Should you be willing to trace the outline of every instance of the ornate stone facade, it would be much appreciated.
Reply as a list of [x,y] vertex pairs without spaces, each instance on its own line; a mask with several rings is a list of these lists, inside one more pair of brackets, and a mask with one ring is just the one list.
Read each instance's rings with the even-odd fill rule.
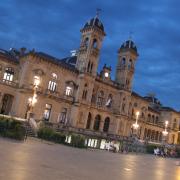
[[11,49],[10,51],[0,50],[0,90],[1,94],[0,99],[0,106],[1,113],[23,118],[26,118],[29,110],[29,104],[28,100],[33,94],[33,85],[34,77],[41,79],[37,89],[37,102],[33,109],[35,119],[48,121],[54,123],[72,127],[78,129],[86,130],[89,132],[94,132],[101,137],[110,134],[124,137],[128,137],[133,133],[132,124],[135,123],[136,115],[136,111],[140,112],[138,120],[139,125],[138,134],[141,140],[147,139],[154,142],[161,142],[163,133],[165,120],[169,120],[168,132],[169,130],[168,143],[178,143],[178,134],[180,119],[180,113],[171,108],[163,107],[154,96],[143,97],[132,91],[132,83],[135,70],[135,64],[138,54],[136,46],[131,39],[122,44],[118,51],[118,59],[116,71],[115,80],[111,80],[111,68],[105,65],[99,75],[97,72],[98,64],[101,47],[105,35],[104,27],[97,16],[88,21],[81,30],[81,41],[80,46],[77,52],[73,52],[72,56],[62,59],[58,59],[44,53],[34,51],[26,52],[25,47],[19,50]]

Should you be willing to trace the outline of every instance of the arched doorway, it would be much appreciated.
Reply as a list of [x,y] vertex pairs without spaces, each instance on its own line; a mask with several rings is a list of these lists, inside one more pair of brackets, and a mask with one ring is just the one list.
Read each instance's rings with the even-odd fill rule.
[[14,98],[15,97],[9,94],[4,94],[2,101],[1,114],[2,114],[8,115],[10,113],[13,101]]
[[94,126],[94,130],[97,130],[95,131],[99,130],[101,117],[99,116],[101,115],[97,115],[95,118]]
[[108,117],[107,116],[104,122],[103,132],[104,130],[104,132],[108,132],[110,123],[110,118]]

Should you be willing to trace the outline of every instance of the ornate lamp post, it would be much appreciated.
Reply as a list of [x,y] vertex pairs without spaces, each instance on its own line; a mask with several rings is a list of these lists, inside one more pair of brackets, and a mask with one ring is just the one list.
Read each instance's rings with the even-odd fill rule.
[[134,137],[138,137],[138,129],[139,127],[138,120],[140,112],[138,110],[136,113],[136,120],[134,124],[132,124],[132,136]]
[[166,138],[168,135],[168,133],[167,129],[169,122],[167,121],[165,121],[165,128],[163,132],[162,131],[163,137],[163,143],[165,143],[166,139]]
[[138,110],[136,113],[136,120],[134,124],[132,125],[133,129],[137,130],[139,127],[138,120],[140,112]]
[[40,77],[38,76],[34,76],[33,91],[33,96],[32,97],[28,99],[29,103],[29,104],[28,119],[27,117],[28,121],[32,116],[33,118],[33,109],[35,105],[37,102],[37,90],[40,83]]

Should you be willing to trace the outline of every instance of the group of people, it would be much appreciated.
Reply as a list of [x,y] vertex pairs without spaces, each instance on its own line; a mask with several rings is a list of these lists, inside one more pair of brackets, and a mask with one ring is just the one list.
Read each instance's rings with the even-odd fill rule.
[[154,154],[155,156],[168,157],[176,157],[177,154],[175,150],[173,149],[169,149],[165,147],[160,147],[162,148],[156,147],[154,150]]

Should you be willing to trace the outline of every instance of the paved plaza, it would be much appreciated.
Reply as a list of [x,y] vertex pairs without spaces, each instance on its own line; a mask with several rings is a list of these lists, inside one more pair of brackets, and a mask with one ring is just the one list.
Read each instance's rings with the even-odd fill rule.
[[176,166],[177,159],[165,159],[148,155],[126,155],[96,150],[90,150],[78,149],[56,144],[45,142],[41,142],[38,140],[28,140],[24,143],[0,138],[0,180],[144,180],[180,180],[180,166]]

